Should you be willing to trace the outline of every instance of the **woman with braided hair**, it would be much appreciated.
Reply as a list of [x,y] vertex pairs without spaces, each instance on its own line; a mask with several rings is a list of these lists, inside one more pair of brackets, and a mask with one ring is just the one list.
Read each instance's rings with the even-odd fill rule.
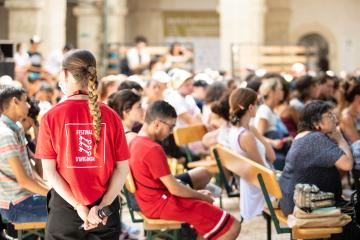
[[[113,239],[118,239],[120,233],[119,202],[117,197],[122,189],[128,170],[128,163],[129,153],[121,121],[117,114],[104,104],[99,103],[96,89],[97,85],[96,64],[94,56],[88,51],[79,49],[68,52],[64,57],[60,78],[60,86],[67,98],[64,102],[60,103],[43,116],[40,127],[38,143],[35,156],[42,159],[44,174],[49,183],[51,190],[48,195],[48,221],[45,238],[49,240],[62,239],[67,240],[86,239],[90,236],[108,240]],[[109,206],[112,213],[109,217],[102,219],[98,216],[98,211],[105,206]],[[63,220],[60,224],[59,220]]]

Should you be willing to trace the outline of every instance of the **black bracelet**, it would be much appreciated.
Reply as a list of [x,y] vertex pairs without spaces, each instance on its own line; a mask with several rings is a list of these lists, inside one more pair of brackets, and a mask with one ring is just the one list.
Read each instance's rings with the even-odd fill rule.
[[242,224],[244,220],[244,219],[240,214],[240,224]]

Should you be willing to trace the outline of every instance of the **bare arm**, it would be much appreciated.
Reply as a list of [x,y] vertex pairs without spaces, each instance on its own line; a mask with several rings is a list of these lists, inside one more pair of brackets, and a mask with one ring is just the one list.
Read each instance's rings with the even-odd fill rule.
[[187,187],[184,185],[180,183],[171,175],[166,175],[168,176],[161,177],[160,179],[166,187],[171,194],[180,197],[188,198],[192,198],[202,200],[210,203],[214,202],[212,198],[204,194],[198,192],[192,189]]
[[262,165],[264,165],[263,160],[261,157],[261,156],[257,147],[256,141],[255,137],[253,133],[249,131],[247,131],[242,134],[241,135],[238,140],[238,143],[243,151],[245,151],[249,159],[250,159]]
[[110,205],[114,200],[120,193],[121,189],[122,189],[129,171],[128,165],[128,161],[120,161],[118,162],[117,162],[111,178],[109,186],[99,206],[100,208],[104,206]]
[[[260,135],[264,136],[268,129],[268,121],[265,119],[260,119],[256,127],[257,130]],[[276,149],[281,149],[283,145],[283,144],[280,139],[272,139],[264,137],[264,138],[270,145]]]
[[68,184],[58,172],[57,173],[56,166],[56,161],[53,159],[42,159],[42,163],[44,172],[44,175],[48,182],[50,187],[51,187],[66,201],[75,208],[78,203],[78,202],[73,195]]
[[208,148],[216,144],[217,144],[217,138],[219,134],[220,130],[221,129],[217,129],[215,130],[207,133],[203,136],[202,141],[203,145]]
[[348,138],[353,142],[354,142],[360,139],[360,136],[356,128],[356,126],[353,119],[351,117],[347,116],[343,116],[341,119],[340,123],[340,127],[341,129]]
[[201,116],[199,115],[193,116],[190,114],[186,112],[187,113],[183,113],[178,116],[178,120],[179,119],[190,125],[191,124],[202,123]]
[[353,167],[353,160],[352,153],[350,147],[347,142],[344,138],[339,129],[337,129],[332,133],[327,135],[331,138],[338,143],[339,147],[342,149],[345,154],[340,157],[335,163],[335,166],[339,169],[345,171],[350,171]]
[[15,176],[16,180],[20,186],[26,189],[31,192],[45,196],[47,195],[48,189],[47,189],[42,186],[29,176],[27,174],[22,164],[20,159],[17,157],[10,157],[9,159],[8,157],[8,162]]
[[260,134],[255,127],[251,126],[250,125],[250,130],[255,136],[257,138],[264,144],[266,152],[266,157],[268,161],[273,162],[276,160],[276,156],[274,151],[271,145],[266,140],[264,136],[260,135]]

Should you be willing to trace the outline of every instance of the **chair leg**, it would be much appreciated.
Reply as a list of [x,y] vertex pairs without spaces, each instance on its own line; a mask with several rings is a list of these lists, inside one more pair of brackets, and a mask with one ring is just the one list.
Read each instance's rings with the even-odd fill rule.
[[180,234],[181,230],[177,229],[175,230],[174,231],[174,240],[180,240],[181,238]]
[[23,236],[23,231],[22,230],[18,230],[17,232],[18,238],[18,240],[22,240],[23,238],[22,234]]
[[272,238],[271,222],[271,217],[266,214],[265,213],[266,218],[265,216],[267,224],[267,240],[271,240]]
[[219,199],[220,203],[220,208],[223,209],[223,205],[222,196],[221,194]]
[[152,231],[151,230],[147,230],[146,233],[146,238],[147,240],[151,240],[152,238]]

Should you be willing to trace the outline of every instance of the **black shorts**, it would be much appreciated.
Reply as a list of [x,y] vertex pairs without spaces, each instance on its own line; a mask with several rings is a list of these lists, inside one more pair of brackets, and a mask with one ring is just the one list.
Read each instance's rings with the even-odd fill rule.
[[[113,214],[109,216],[106,225],[101,224],[97,227],[88,231],[83,229],[79,229],[83,223],[82,219],[78,215],[74,208],[59,195],[55,190],[51,189],[48,194],[48,222],[45,231],[45,239],[48,240],[87,240],[118,240],[119,238],[121,226],[119,213],[120,207],[118,198],[115,199],[111,205],[112,209],[114,210]],[[92,206],[100,204],[101,198],[92,205],[88,206],[90,210]]]
[[174,177],[179,180],[183,183],[183,184],[188,185],[192,188],[193,188],[193,184],[191,179],[189,173],[185,172],[186,173],[179,174]]

